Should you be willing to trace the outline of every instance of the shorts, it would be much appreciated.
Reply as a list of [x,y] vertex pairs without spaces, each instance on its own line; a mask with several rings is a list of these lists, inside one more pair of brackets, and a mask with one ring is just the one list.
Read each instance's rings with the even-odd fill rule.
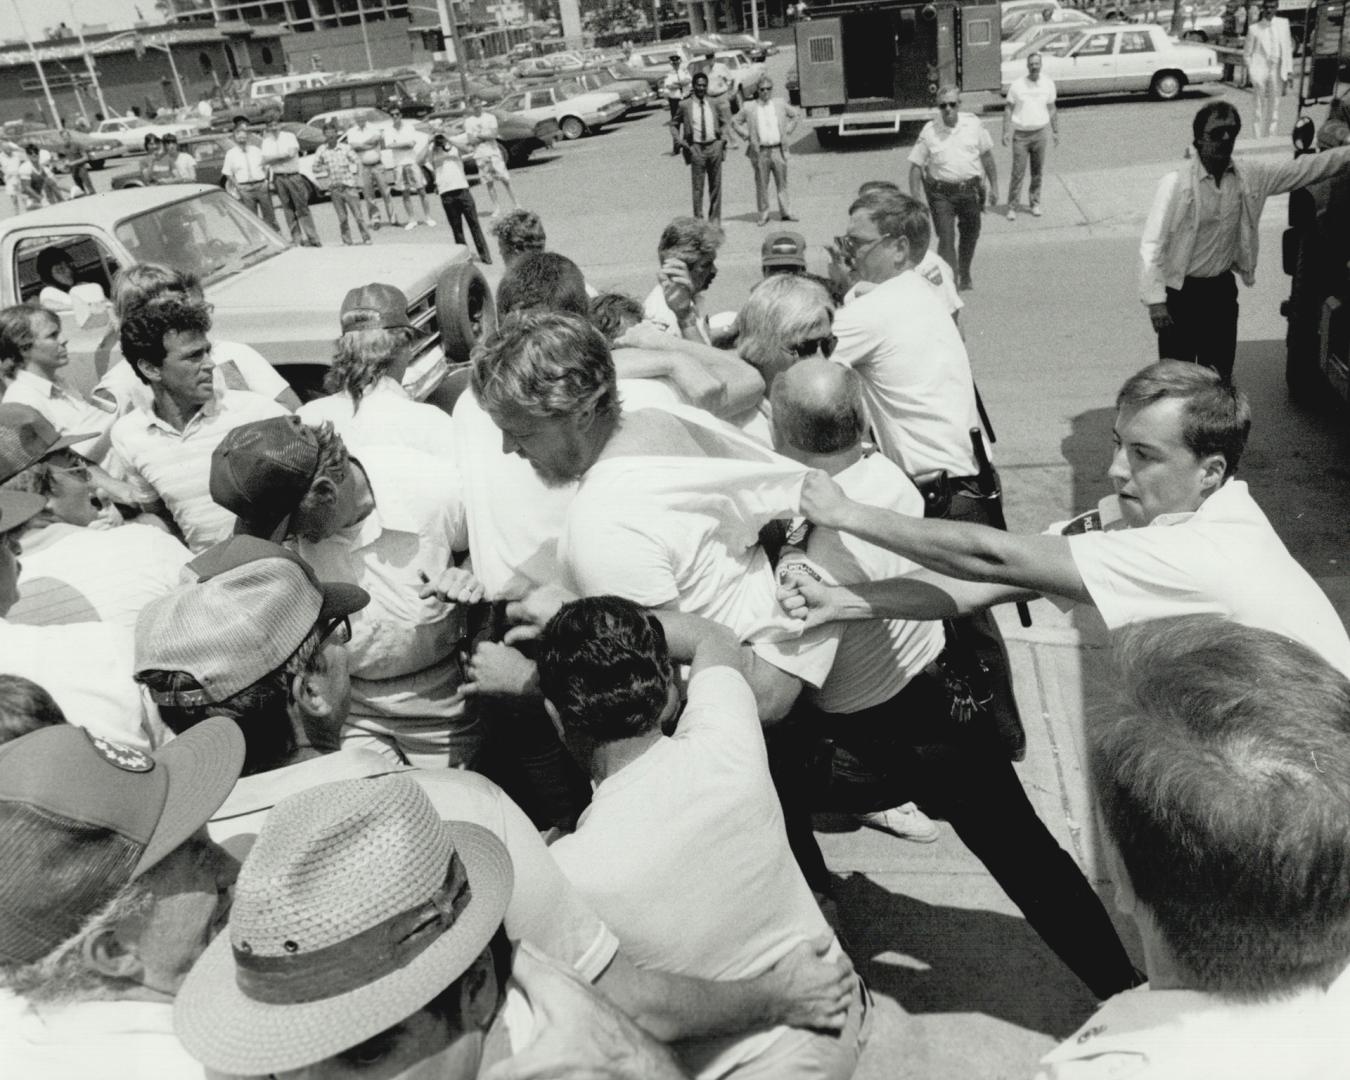
[[408,191],[420,193],[425,190],[425,178],[421,167],[414,163],[394,166],[393,171],[395,182],[401,184],[404,189]]
[[487,179],[509,181],[509,173],[502,154],[498,149],[480,155],[475,152],[475,160],[477,164],[480,179]]

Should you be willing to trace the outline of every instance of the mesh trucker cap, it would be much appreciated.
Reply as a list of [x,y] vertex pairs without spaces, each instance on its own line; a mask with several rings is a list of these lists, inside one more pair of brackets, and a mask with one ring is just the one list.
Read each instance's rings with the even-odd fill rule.
[[792,267],[804,270],[806,266],[805,252],[807,243],[801,234],[790,231],[781,231],[769,235],[763,243],[761,251],[761,266],[766,267]]
[[187,672],[199,689],[149,692],[157,704],[195,706],[225,700],[281,667],[320,623],[342,618],[367,606],[369,593],[355,585],[319,581],[306,561],[293,552],[271,542],[247,536],[236,536],[212,547],[186,565],[199,579],[147,604],[136,621],[135,675],[154,670]]
[[151,869],[203,827],[222,803],[240,775],[245,743],[235,722],[210,717],[152,754],[101,738],[69,724],[43,728],[0,746],[0,913],[0,962],[24,964],[40,959],[69,938],[131,880]]
[[97,437],[98,432],[62,436],[48,420],[30,406],[14,403],[0,403],[0,483],[7,481],[50,454],[78,443]]
[[319,466],[319,445],[316,432],[293,414],[247,423],[231,430],[213,452],[209,483],[212,500],[238,517],[235,533],[281,542],[287,535],[291,517],[311,487]]

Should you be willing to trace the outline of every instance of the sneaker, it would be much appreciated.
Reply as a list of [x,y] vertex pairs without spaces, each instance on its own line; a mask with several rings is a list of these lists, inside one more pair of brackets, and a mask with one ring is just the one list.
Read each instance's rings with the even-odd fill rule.
[[1031,214],[1036,217],[1041,217],[1043,212],[1039,204],[1033,204],[1030,209]]
[[411,218],[403,227],[405,231],[409,231],[415,229],[417,226],[417,221]]
[[882,811],[860,814],[858,818],[862,824],[899,838],[919,843],[930,843],[938,840],[939,832],[935,823],[911,801],[900,806]]
[[436,223],[433,219],[428,218],[423,221],[422,224],[427,227],[435,227]]
[[370,245],[373,243],[372,239],[368,234],[362,238],[361,244],[366,245]]
[[1011,222],[1016,220],[1016,210],[1010,205],[1006,215],[1007,220]]

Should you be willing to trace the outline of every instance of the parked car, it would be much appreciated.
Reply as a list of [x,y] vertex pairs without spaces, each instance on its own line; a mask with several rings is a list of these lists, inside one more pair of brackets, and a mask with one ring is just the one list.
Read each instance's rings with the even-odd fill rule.
[[291,121],[306,122],[315,115],[340,109],[363,107],[387,108],[390,103],[397,101],[406,117],[420,117],[433,110],[433,88],[428,81],[411,71],[400,74],[372,77],[332,83],[288,93],[283,99],[283,118]]
[[573,78],[587,90],[612,92],[618,94],[627,111],[653,106],[661,100],[645,79],[618,78],[607,69],[599,68],[593,70],[578,72]]
[[751,61],[762,62],[770,55],[777,52],[777,46],[754,37],[747,33],[718,33],[701,34],[692,40],[704,44],[713,51],[724,51],[733,50],[739,52]]
[[197,134],[199,130],[195,124],[186,122],[153,122],[140,117],[126,116],[106,119],[99,124],[92,134],[118,142],[123,155],[143,153],[146,136],[153,134],[161,138],[170,133],[181,138]]
[[765,71],[764,64],[751,61],[737,51],[720,51],[710,56],[690,62],[690,73],[706,72],[716,63],[722,63],[729,69],[734,85],[739,91],[742,98],[747,100],[755,96],[758,84]]
[[511,70],[513,78],[527,80],[554,80],[563,75],[580,71],[584,66],[579,59],[560,53],[556,53],[546,56],[530,58],[517,63]]
[[[1217,42],[1223,33],[1223,7],[1206,7],[1186,2],[1182,7],[1182,22],[1178,36],[1184,40],[1199,42]],[[1160,26],[1170,34],[1174,8],[1165,8],[1150,15],[1147,20]]]
[[324,126],[330,119],[343,131],[364,120],[373,126],[382,128],[392,124],[392,117],[382,109],[371,107],[359,107],[353,108],[339,109],[315,115],[307,125],[321,132]]
[[617,94],[605,91],[586,91],[574,80],[526,88],[502,101],[502,109],[516,112],[534,122],[550,118],[555,120],[563,137],[570,140],[576,139],[620,118],[626,110]]
[[80,152],[88,152],[91,169],[104,169],[108,160],[122,155],[122,145],[114,138],[91,135],[71,129],[65,131],[49,128],[25,131],[21,134],[7,136],[23,146],[34,144],[52,153],[54,157],[54,168],[60,173],[69,169],[62,156],[67,152],[65,140],[67,133]]
[[1115,23],[1083,28],[1069,28],[1028,45],[1002,64],[1001,89],[1005,96],[1012,81],[1025,74],[1025,54],[1039,50],[1043,59],[1043,73],[1054,81],[1059,96],[1148,91],[1161,101],[1178,97],[1186,85],[1220,81],[1224,70],[1212,48],[1198,44],[1174,42],[1161,27],[1147,24]]
[[[354,248],[289,246],[281,236],[218,188],[197,184],[121,190],[50,206],[0,222],[0,307],[34,300],[43,285],[36,273],[37,256],[46,248],[59,246],[73,259],[79,281],[98,283],[107,295],[117,270],[147,261],[171,265],[199,273],[213,311],[214,334],[256,347],[305,396],[312,396],[321,386],[336,329],[336,314],[348,290],[376,279],[399,287],[409,299],[408,318],[417,329],[414,358],[402,383],[416,399],[433,397],[454,364],[464,365],[474,344],[495,325],[495,309],[487,282],[469,260],[469,248],[446,241],[434,245],[404,244]],[[65,376],[75,390],[87,393],[98,379],[95,355],[109,331],[106,312],[80,323],[72,312],[60,315],[70,357]]]
[[[234,143],[230,135],[222,133],[213,133],[181,139],[179,145],[180,151],[191,154],[196,161],[197,169],[196,182],[210,184],[224,187],[222,168],[225,154]],[[125,166],[113,172],[110,177],[110,185],[113,190],[144,187],[139,164]]]
[[1069,8],[1055,9],[1051,21],[1046,21],[1038,16],[1033,20],[1025,20],[1016,32],[1001,42],[1001,59],[1009,59],[1027,46],[1051,34],[1068,28],[1081,29],[1099,22],[1093,16],[1081,10]]
[[[560,135],[559,125],[554,115],[531,117],[500,106],[490,110],[498,120],[498,142],[509,166],[523,165],[535,151],[550,148]],[[433,116],[428,118],[439,123],[440,129],[451,135],[463,133],[464,121],[463,116],[438,118]],[[477,170],[471,158],[465,159],[466,171],[471,173]]]

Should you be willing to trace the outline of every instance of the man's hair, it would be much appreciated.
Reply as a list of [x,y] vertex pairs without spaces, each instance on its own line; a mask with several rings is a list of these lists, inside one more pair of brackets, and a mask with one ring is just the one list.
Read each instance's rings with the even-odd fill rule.
[[1266,999],[1333,982],[1350,960],[1350,683],[1312,650],[1279,634],[1204,615],[1143,623],[1117,633],[1114,644],[1121,680],[1121,707],[1090,712],[1087,723],[1091,775],[1107,832],[1119,852],[1134,894],[1146,906],[1163,939],[1195,988],[1237,999]]
[[791,363],[794,358],[790,347],[803,339],[807,331],[824,314],[832,314],[834,307],[830,295],[817,281],[803,275],[772,275],[756,284],[738,315],[737,354],[746,362],[764,374],[773,372]]
[[590,305],[590,317],[591,321],[611,345],[630,327],[642,321],[644,317],[644,310],[642,304],[628,295],[616,292],[607,292],[593,298]]
[[189,299],[182,293],[165,293],[135,308],[122,319],[120,327],[120,342],[124,356],[142,381],[149,382],[139,365],[144,362],[154,366],[161,366],[166,356],[165,335],[170,332],[209,332],[212,324],[210,309],[205,302]]
[[324,387],[331,393],[346,393],[353,398],[354,410],[359,408],[364,393],[384,375],[401,350],[415,337],[416,331],[409,327],[365,328],[346,331],[335,340],[333,360],[324,377]]
[[582,272],[573,261],[559,254],[540,251],[523,255],[505,271],[497,289],[496,304],[499,317],[515,311],[545,311],[566,312],[589,318],[590,302]]
[[37,961],[25,965],[0,966],[0,985],[32,1004],[64,1004],[82,1001],[115,999],[136,987],[131,981],[108,976],[91,965],[86,958],[85,942],[131,920],[142,917],[153,907],[154,897],[142,878],[127,883],[98,911],[89,917],[77,932]]
[[490,227],[496,238],[503,261],[508,261],[517,256],[544,251],[546,242],[545,230],[538,214],[533,211],[518,208],[508,212]]
[[10,379],[23,365],[23,353],[35,343],[40,323],[45,322],[60,327],[60,317],[35,304],[27,303],[0,309],[0,377]]
[[493,335],[474,351],[471,378],[472,390],[486,411],[495,412],[506,406],[536,417],[551,418],[571,416],[592,405],[598,414],[615,413],[619,407],[615,368],[607,342],[588,320],[565,312],[516,312],[504,318]]
[[[222,716],[234,721],[244,736],[245,754],[241,775],[251,775],[272,770],[287,763],[296,750],[297,745],[289,714],[293,676],[323,670],[324,661],[316,627],[289,658],[278,668],[222,701],[193,706],[163,704],[158,706],[161,719],[176,736],[213,716]],[[137,674],[137,681],[155,692],[199,690],[200,686],[187,672],[151,669]]]
[[857,198],[849,207],[849,215],[864,211],[883,237],[904,238],[908,241],[911,259],[917,263],[926,253],[931,235],[929,211],[921,202],[904,193],[876,190]]
[[812,454],[834,454],[859,444],[867,428],[867,418],[858,375],[850,369],[840,367],[839,372],[844,390],[842,394],[829,400],[800,400],[785,392],[786,380],[776,380],[771,397],[773,426],[779,437],[790,447]]
[[564,605],[544,628],[537,659],[540,687],[544,697],[553,703],[565,732],[580,734],[598,744],[641,735],[657,728],[668,699],[668,687],[673,674],[663,628],[657,618],[630,601],[614,596],[600,596],[577,600]]
[[201,292],[200,278],[192,272],[153,263],[138,263],[120,270],[113,278],[111,299],[115,313],[119,319],[124,319],[132,309],[166,292],[193,293]]
[[1241,131],[1241,115],[1237,108],[1229,102],[1221,99],[1209,102],[1202,106],[1196,113],[1193,119],[1193,139],[1199,140],[1210,120],[1216,118],[1235,121]]
[[658,258],[663,261],[671,257],[679,257],[689,265],[703,258],[714,259],[724,239],[724,235],[720,227],[704,219],[682,216],[674,219],[663,229],[658,242]]
[[313,431],[317,447],[317,462],[314,479],[327,478],[336,486],[340,487],[347,477],[350,470],[350,455],[344,441],[338,433],[331,421],[323,421],[316,425],[307,425]]
[[1251,424],[1251,409],[1246,395],[1230,384],[1226,384],[1214,370],[1201,365],[1172,360],[1161,360],[1139,371],[1124,383],[1116,398],[1116,409],[1141,408],[1164,399],[1175,398],[1183,401],[1182,436],[1185,444],[1198,459],[1217,453],[1225,456],[1225,477],[1235,473],[1249,435]]
[[698,71],[691,76],[691,84],[700,80],[704,81],[705,83],[709,81],[708,74],[704,71]]
[[939,99],[946,95],[956,95],[959,101],[960,93],[960,89],[955,84],[950,83],[940,86],[935,97]]
[[40,685],[20,675],[0,674],[0,745],[42,728],[65,723],[66,717],[51,695]]

